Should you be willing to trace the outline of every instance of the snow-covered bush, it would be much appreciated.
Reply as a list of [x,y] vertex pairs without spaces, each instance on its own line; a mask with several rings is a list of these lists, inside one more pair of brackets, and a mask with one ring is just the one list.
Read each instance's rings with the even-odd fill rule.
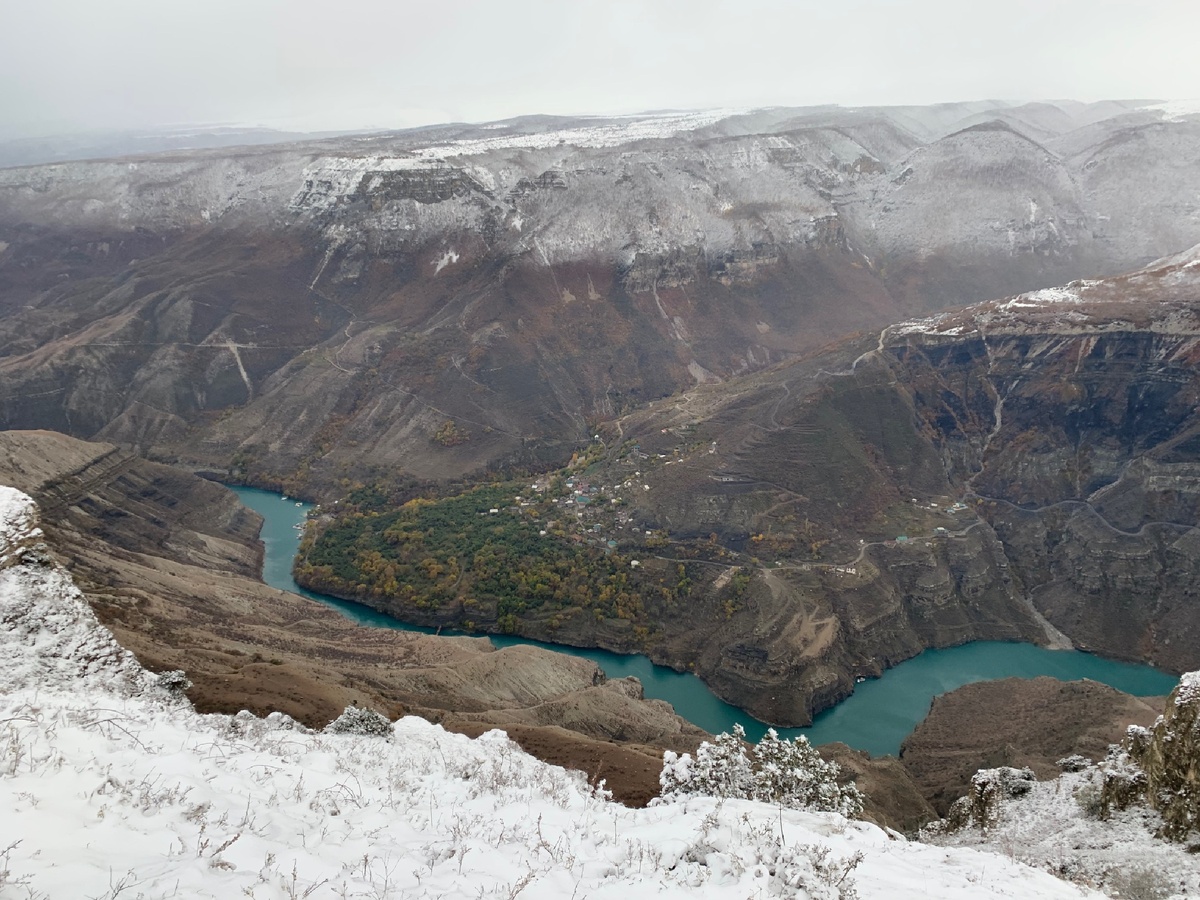
[[174,699],[183,699],[188,689],[192,687],[192,683],[183,670],[170,670],[157,674],[157,685],[165,691]]
[[387,718],[380,714],[371,710],[359,708],[352,705],[346,707],[343,713],[325,727],[324,732],[331,734],[349,734],[381,737],[391,740],[393,736],[393,727]]
[[663,768],[660,774],[661,797],[689,794],[701,794],[722,798],[747,796],[753,773],[744,746],[744,728],[735,724],[733,735],[727,732],[717,735],[714,743],[704,742],[698,748],[694,758],[689,754],[678,755],[672,751],[665,751]]
[[1077,772],[1084,771],[1092,765],[1092,760],[1087,757],[1080,754],[1074,754],[1057,760],[1057,764],[1062,771],[1067,772]]
[[839,784],[840,767],[835,762],[823,760],[804,736],[791,740],[781,739],[772,728],[747,755],[744,728],[735,724],[733,732],[717,735],[714,743],[703,742],[694,756],[666,751],[660,778],[661,795],[665,798],[694,794],[728,798],[752,799],[791,808],[838,812],[849,817],[862,811],[862,796],[853,784]]
[[1171,879],[1164,874],[1145,866],[1127,868],[1115,867],[1109,878],[1109,884],[1115,895],[1123,900],[1164,900],[1175,893]]

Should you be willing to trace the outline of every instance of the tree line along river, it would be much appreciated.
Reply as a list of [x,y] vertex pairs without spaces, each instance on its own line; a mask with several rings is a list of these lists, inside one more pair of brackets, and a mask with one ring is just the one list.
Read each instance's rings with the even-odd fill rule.
[[[805,735],[815,744],[839,741],[875,755],[898,754],[902,742],[927,713],[933,697],[971,682],[1009,677],[1051,676],[1062,680],[1091,679],[1139,696],[1164,696],[1176,685],[1177,677],[1145,665],[1115,661],[1078,651],[1049,650],[1025,643],[977,642],[941,650],[930,650],[885,672],[881,678],[859,683],[853,695],[836,706],[817,715],[811,728],[777,729],[783,737]],[[491,635],[498,648],[524,642],[595,661],[611,679],[634,675],[642,681],[646,696],[670,702],[679,714],[712,734],[730,730],[735,723],[741,723],[750,739],[757,740],[769,726],[717,698],[697,676],[654,664],[647,657],[545,643],[511,636]],[[268,585],[304,596],[334,608],[360,625],[427,632],[432,630],[411,626],[362,605],[311,592],[297,585],[292,576],[292,566],[310,505],[285,498],[279,494],[251,488],[234,487],[242,502],[265,518],[261,536],[265,546],[263,578]]]

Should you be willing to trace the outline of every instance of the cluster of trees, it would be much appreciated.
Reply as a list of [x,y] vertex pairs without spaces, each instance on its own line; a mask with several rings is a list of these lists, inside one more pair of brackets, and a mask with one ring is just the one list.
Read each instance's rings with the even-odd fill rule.
[[[550,613],[549,625],[562,624],[564,611],[586,611],[598,618],[626,619],[645,629],[652,627],[642,597],[665,603],[675,600],[680,587],[656,582],[630,564],[630,559],[597,546],[548,533],[537,506],[515,507],[514,497],[522,486],[511,482],[484,486],[445,498],[415,498],[387,511],[367,512],[361,506],[339,516],[302,549],[296,572],[299,581],[321,591],[377,604],[384,601],[432,611],[461,600],[465,619],[486,627],[492,619],[501,630],[515,630],[521,618],[535,612]],[[691,583],[681,575],[685,592]]]
[[470,441],[470,433],[464,429],[459,428],[453,420],[445,420],[433,434],[433,440],[444,447],[452,447]]

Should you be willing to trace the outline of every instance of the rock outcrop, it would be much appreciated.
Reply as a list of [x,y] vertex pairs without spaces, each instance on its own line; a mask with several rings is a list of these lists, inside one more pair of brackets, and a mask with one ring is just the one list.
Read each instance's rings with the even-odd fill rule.
[[1101,801],[1105,812],[1126,807],[1135,802],[1144,801],[1161,816],[1160,835],[1174,841],[1186,841],[1194,831],[1200,830],[1200,672],[1188,672],[1168,699],[1162,715],[1150,728],[1132,726],[1124,745],[1101,768],[1105,778]]

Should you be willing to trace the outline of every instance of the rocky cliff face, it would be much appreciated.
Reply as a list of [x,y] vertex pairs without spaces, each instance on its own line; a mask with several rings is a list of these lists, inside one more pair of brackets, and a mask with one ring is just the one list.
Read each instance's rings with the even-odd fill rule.
[[[1150,728],[1131,726],[1125,747],[1130,760],[1145,776],[1132,782],[1143,788],[1145,802],[1162,817],[1161,835],[1173,841],[1186,841],[1193,831],[1200,830],[1200,672],[1187,672],[1168,699],[1164,712]],[[1122,778],[1118,783],[1129,784]]]
[[1178,671],[1194,665],[1200,640],[1194,625],[1192,547],[1195,537],[1196,497],[1193,483],[1196,385],[1198,267],[1194,251],[1121,279],[1077,285],[978,308],[965,318],[949,316],[895,352],[907,371],[920,374],[915,404],[948,465],[1003,544],[1014,575],[1048,619],[1082,646],[1119,657],[1147,659]]
[[[284,146],[0,170],[0,425],[50,427],[276,482],[286,477],[328,491],[341,479],[399,465],[422,477],[453,476],[508,459],[557,460],[602,421],[680,389],[757,370],[842,334],[934,308],[1128,268],[1200,240],[1196,196],[1200,126],[1120,104],[1047,108],[964,104],[936,108],[780,110],[604,120],[528,120]],[[432,439],[449,420],[465,438],[449,446]]]

